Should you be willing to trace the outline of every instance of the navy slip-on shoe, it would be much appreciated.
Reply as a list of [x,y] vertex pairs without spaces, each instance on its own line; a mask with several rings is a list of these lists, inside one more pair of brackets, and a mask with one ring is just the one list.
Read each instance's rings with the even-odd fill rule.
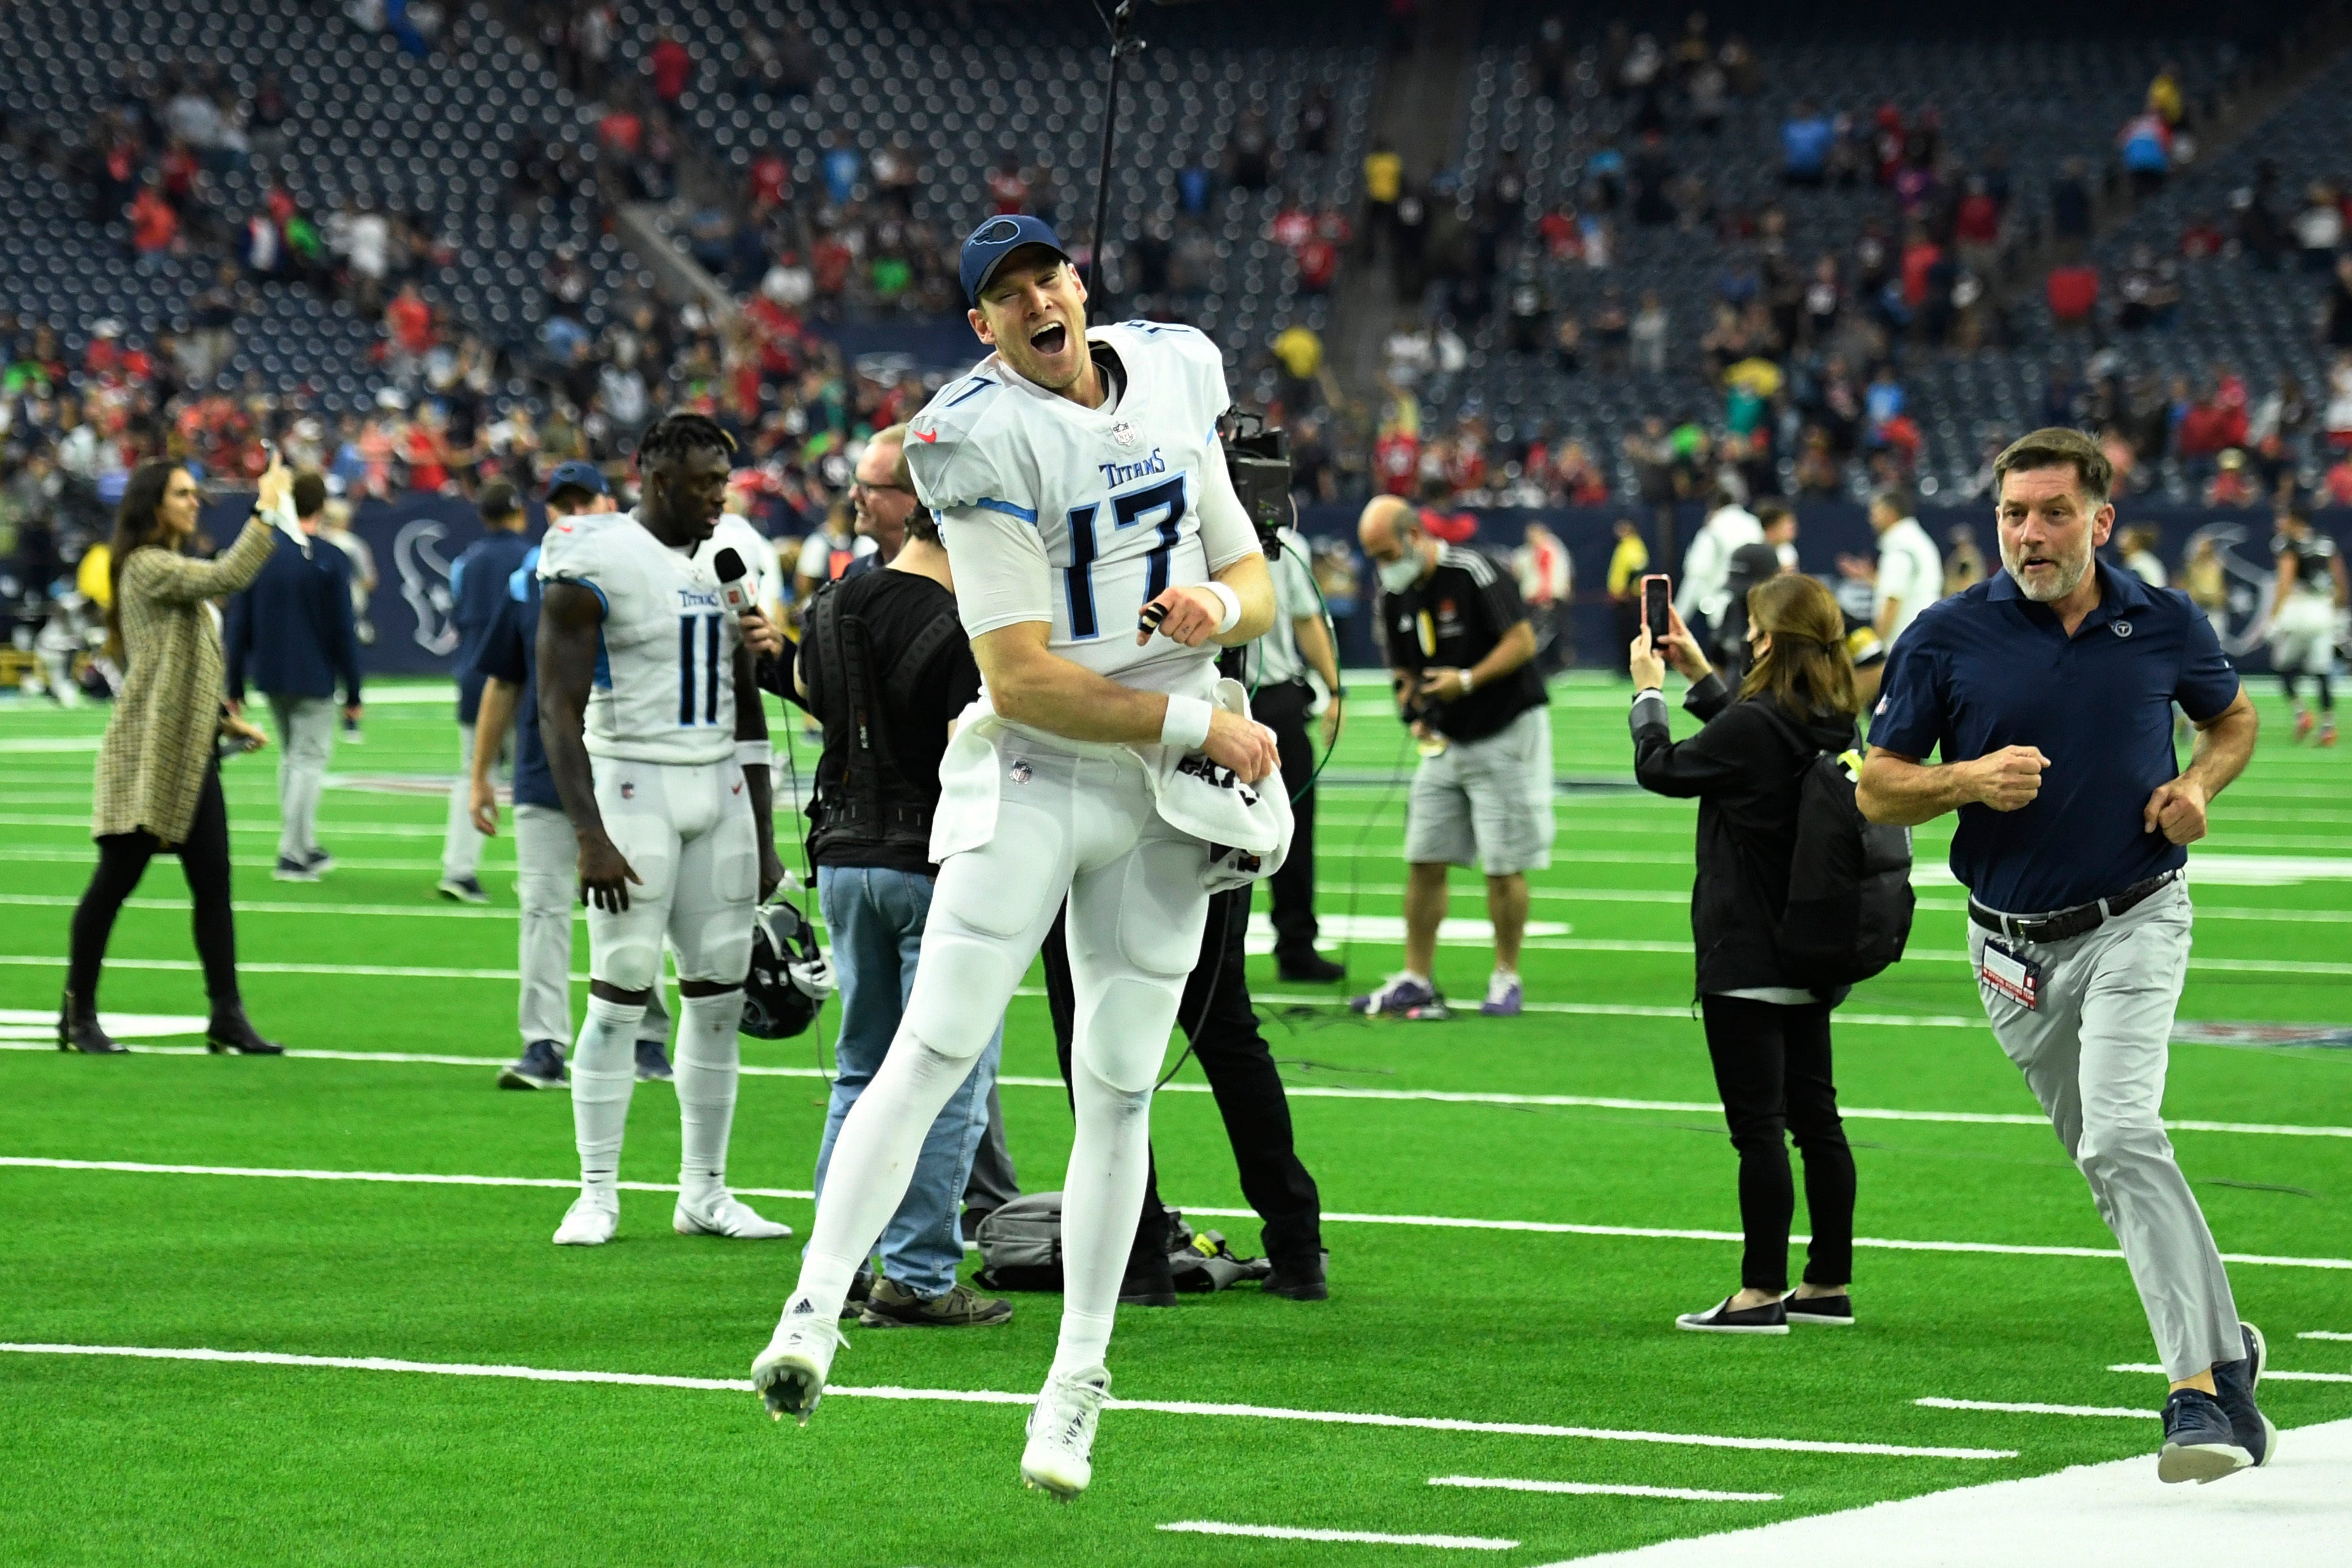
[[2266,1361],[2266,1343],[2259,1329],[2248,1322],[2239,1324],[2247,1353],[2243,1360],[2216,1364],[2212,1370],[2220,1405],[2227,1416],[2238,1445],[2250,1452],[2254,1467],[2265,1466],[2274,1455],[2278,1433],[2273,1422],[2257,1408],[2255,1395]]
[[2173,1390],[2163,1410],[2164,1440],[2159,1455],[2158,1479],[2169,1485],[2192,1480],[2206,1484],[2252,1465],[2253,1456],[2239,1443],[2227,1413],[2216,1398],[2192,1387]]

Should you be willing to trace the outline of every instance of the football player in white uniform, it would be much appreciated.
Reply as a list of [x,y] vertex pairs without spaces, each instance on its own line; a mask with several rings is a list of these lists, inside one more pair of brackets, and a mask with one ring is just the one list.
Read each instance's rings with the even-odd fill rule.
[[551,770],[577,841],[580,895],[589,905],[591,998],[570,1066],[583,1189],[553,1237],[557,1244],[596,1245],[611,1239],[617,1224],[616,1170],[634,1076],[634,1037],[660,969],[666,935],[677,962],[681,999],[674,1070],[683,1149],[674,1228],[681,1233],[770,1239],[790,1234],[728,1193],[724,1177],[756,899],[766,897],[783,877],[772,840],[770,740],[737,617],[722,604],[711,539],[724,494],[732,442],[702,415],[670,414],[647,430],[638,448],[642,497],[635,515],[550,528],[538,568],[544,588],[536,655],[542,736]]
[[1185,980],[1199,954],[1212,865],[1209,842],[1174,824],[1170,808],[1212,763],[1246,783],[1265,778],[1277,763],[1273,733],[1216,702],[1215,653],[1261,635],[1276,613],[1271,581],[1246,514],[1233,490],[1213,427],[1228,402],[1218,350],[1197,331],[1139,321],[1086,330],[1083,285],[1052,229],[1033,216],[992,217],[964,242],[961,270],[975,333],[996,352],[939,393],[911,423],[905,452],[919,497],[939,517],[984,690],[951,741],[930,851],[941,867],[905,1019],[878,1072],[841,1128],[799,1281],[752,1377],[772,1414],[808,1419],[841,1340],[835,1323],[853,1275],[900,1201],[925,1132],[985,1045],[1067,895],[1068,945],[1076,997],[1074,1092],[1076,1123],[1063,1210],[1065,1304],[1056,1354],[1029,1426],[1022,1478],[1066,1500],[1087,1487],[1095,1423],[1110,1382],[1103,1363],[1146,1172],[1149,1103]]

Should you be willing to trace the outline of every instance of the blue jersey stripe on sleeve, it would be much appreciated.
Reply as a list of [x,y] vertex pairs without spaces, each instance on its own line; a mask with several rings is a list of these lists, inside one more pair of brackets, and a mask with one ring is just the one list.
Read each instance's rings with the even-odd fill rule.
[[1012,503],[990,497],[981,497],[975,503],[978,507],[1011,516],[1034,525],[1038,521],[1038,514],[1033,509],[1023,507]]

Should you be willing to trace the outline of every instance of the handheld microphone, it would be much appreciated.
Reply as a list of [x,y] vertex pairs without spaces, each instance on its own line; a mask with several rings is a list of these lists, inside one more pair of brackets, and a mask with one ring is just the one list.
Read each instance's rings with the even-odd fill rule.
[[746,565],[738,551],[730,548],[721,548],[713,557],[712,564],[719,583],[719,595],[728,609],[740,616],[757,612],[759,608],[754,591],[749,581]]

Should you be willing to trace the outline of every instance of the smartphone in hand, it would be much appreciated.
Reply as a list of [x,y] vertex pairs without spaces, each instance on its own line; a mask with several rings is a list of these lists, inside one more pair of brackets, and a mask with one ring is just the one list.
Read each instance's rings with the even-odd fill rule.
[[1640,580],[1643,627],[1651,633],[1654,643],[1663,644],[1670,625],[1671,583],[1666,574],[1646,574]]

